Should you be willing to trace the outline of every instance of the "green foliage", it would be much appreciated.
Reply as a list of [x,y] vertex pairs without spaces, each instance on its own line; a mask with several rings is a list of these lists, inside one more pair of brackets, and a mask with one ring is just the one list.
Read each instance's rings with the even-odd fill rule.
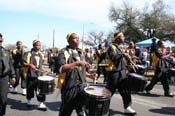
[[123,2],[123,6],[122,7],[118,7],[112,6],[110,8],[109,15],[109,19],[117,24],[115,32],[116,31],[122,31],[128,39],[128,41],[132,41],[131,40],[136,42],[142,40],[155,36],[159,38],[160,39],[170,39],[174,41],[175,41],[173,38],[175,38],[175,30],[174,32],[175,26],[175,15],[169,13],[167,7],[168,9],[167,5],[162,1],[164,0],[158,0],[154,2],[156,3],[152,3],[151,10],[147,10],[150,8],[146,5],[142,10],[135,9],[137,8],[132,5],[128,5],[130,4]]

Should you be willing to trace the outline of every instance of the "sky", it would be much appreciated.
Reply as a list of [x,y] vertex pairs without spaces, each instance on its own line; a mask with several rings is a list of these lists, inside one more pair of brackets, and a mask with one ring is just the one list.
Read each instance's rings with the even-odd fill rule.
[[[110,22],[108,17],[110,5],[114,5],[117,7],[121,7],[123,0],[0,0],[0,31],[3,35],[5,45],[10,44],[15,44],[19,40],[23,42],[23,44],[29,47],[32,47],[32,41],[35,39],[39,39],[42,43],[43,46],[52,47],[53,43],[53,29],[55,32],[55,47],[59,48],[63,48],[67,45],[66,36],[69,32],[74,32],[78,34],[80,39],[87,36],[89,32],[94,30],[98,32],[102,31],[106,33],[106,34],[114,30],[115,24]],[[136,8],[142,8],[146,4],[150,5],[156,0],[125,0],[125,2],[132,5]],[[175,12],[175,0],[163,0],[169,6],[172,13]],[[84,31],[84,36],[82,35]]]

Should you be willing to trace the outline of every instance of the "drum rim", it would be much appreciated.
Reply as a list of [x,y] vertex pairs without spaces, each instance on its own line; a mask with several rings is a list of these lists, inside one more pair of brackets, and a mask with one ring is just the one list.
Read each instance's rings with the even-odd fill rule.
[[[112,93],[106,88],[104,87],[106,86],[102,85],[101,86],[103,87],[109,91],[109,95],[107,96],[98,96],[87,93],[85,90],[87,87],[84,88],[84,91],[85,95],[86,95],[92,98],[101,99],[105,99],[103,100],[108,99],[110,99],[112,97]],[[100,86],[100,85],[101,84],[91,84],[88,86]]]
[[[148,78],[142,75],[139,74],[137,73],[129,73],[127,74],[128,76],[133,76],[132,74],[134,74],[134,75],[138,75],[137,78],[141,79],[141,80],[148,80]],[[142,78],[140,78],[141,76]],[[135,77],[135,76],[134,77]]]
[[[40,76],[39,75],[38,80],[43,81],[50,81],[55,80],[55,78],[51,76],[45,75],[44,76]],[[45,78],[48,77],[51,79],[47,80],[43,80],[41,79]]]
[[138,65],[136,65],[138,68],[145,69],[147,68],[143,65],[136,64]]

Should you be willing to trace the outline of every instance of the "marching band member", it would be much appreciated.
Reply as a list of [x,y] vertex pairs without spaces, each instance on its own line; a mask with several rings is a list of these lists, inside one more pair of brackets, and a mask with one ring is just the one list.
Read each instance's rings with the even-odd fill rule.
[[135,63],[139,62],[139,57],[136,56],[136,47],[133,41],[132,40],[129,44],[129,45],[125,52],[129,54],[131,56],[131,60],[135,62]]
[[31,100],[34,96],[34,92],[36,93],[37,99],[39,102],[38,109],[43,110],[47,110],[47,108],[45,104],[44,105],[45,98],[46,100],[46,95],[44,94],[40,94],[37,90],[38,79],[37,79],[41,74],[41,72],[37,70],[41,70],[42,69],[43,59],[43,55],[40,51],[41,46],[41,42],[38,40],[34,40],[33,43],[33,49],[32,47],[31,51],[27,52],[24,56],[24,63],[25,69],[23,69],[27,72],[25,72],[27,77],[27,96],[26,94],[27,102],[27,106],[32,106],[32,102]]
[[109,47],[107,51],[108,67],[107,66],[108,74],[107,89],[109,89],[113,95],[118,87],[118,89],[119,92],[122,97],[124,106],[124,113],[127,114],[136,114],[136,110],[135,112],[131,107],[131,93],[130,91],[126,91],[121,87],[122,81],[122,80],[126,78],[127,68],[126,62],[124,61],[126,57],[130,59],[131,59],[130,55],[129,54],[124,52],[125,51],[122,45],[123,41],[124,43],[125,38],[122,32],[119,32],[114,34],[114,39],[115,39],[113,44]]
[[9,77],[11,78],[10,81],[12,85],[14,85],[16,80],[15,77],[15,72],[11,61],[13,60],[10,58],[10,54],[9,51],[2,46],[3,40],[2,34],[0,32],[0,116],[1,116],[5,115],[6,111],[7,98],[8,90],[9,90],[8,87]]
[[164,91],[164,95],[168,97],[172,97],[174,96],[173,93],[170,92],[170,89],[167,76],[168,69],[168,65],[169,65],[167,61],[170,57],[170,54],[166,54],[165,51],[165,46],[164,46],[162,41],[158,41],[157,45],[157,49],[155,50],[155,54],[153,55],[152,62],[152,67],[154,68],[155,72],[155,74],[151,81],[151,83],[147,85],[146,89],[145,87],[147,94],[150,94],[150,90],[152,90],[154,86],[155,86],[158,81],[162,81],[161,82],[163,86]]
[[59,116],[71,116],[73,109],[76,109],[77,115],[80,116],[86,116],[85,111],[84,113],[83,107],[85,103],[85,97],[83,93],[84,88],[86,84],[86,80],[85,77],[94,78],[96,77],[94,75],[87,72],[86,73],[86,68],[90,66],[90,64],[89,63],[85,61],[84,56],[82,52],[78,47],[79,43],[79,36],[75,33],[69,33],[67,36],[67,40],[69,45],[65,48],[63,48],[58,56],[57,62],[56,66],[57,65],[60,77],[63,74],[65,74],[63,85],[61,87],[61,100],[62,100]]
[[17,41],[16,46],[16,47],[17,48],[13,49],[12,53],[13,63],[14,61],[13,65],[15,70],[16,78],[16,82],[14,86],[13,84],[12,92],[16,93],[17,91],[17,86],[19,85],[20,77],[21,79],[21,88],[23,89],[22,94],[25,95],[26,95],[26,77],[24,77],[23,68],[23,58],[22,60],[24,53],[24,51],[23,46],[21,41]]

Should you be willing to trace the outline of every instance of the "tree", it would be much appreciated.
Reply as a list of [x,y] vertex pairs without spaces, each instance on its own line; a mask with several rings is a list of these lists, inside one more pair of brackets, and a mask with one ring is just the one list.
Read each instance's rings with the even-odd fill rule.
[[148,11],[146,12],[145,8],[143,13],[142,13],[140,25],[142,26],[140,26],[146,33],[148,38],[150,38],[154,36],[155,36],[155,35],[158,31],[159,30],[160,30],[162,26],[161,27],[162,18],[167,15],[166,14],[164,11],[165,9],[165,3],[164,5],[163,1],[159,0],[152,4],[153,9],[150,11]]
[[90,31],[88,34],[88,40],[83,41],[84,44],[87,45],[91,46],[101,44],[105,42],[106,38],[104,32],[100,32]]
[[116,23],[117,24],[116,29],[116,30],[124,32],[124,33],[129,40],[131,40],[138,41],[136,40],[141,39],[145,36],[144,35],[139,29],[139,21],[138,23],[139,19],[140,13],[137,9],[135,9],[131,6],[128,4],[124,2],[123,3],[123,7],[121,8],[116,8],[113,6],[111,6],[109,14],[109,18],[111,21]]
[[155,36],[159,38],[160,39],[171,39],[175,37],[175,30],[174,32],[175,26],[175,15],[171,14],[168,13],[167,5],[162,1],[164,0],[157,0],[152,4],[151,9],[151,11],[149,7],[145,5],[145,6],[142,10],[138,11],[133,5],[131,6],[130,6],[124,2],[122,8],[116,8],[113,6],[111,6],[109,13],[109,19],[117,24],[116,29],[118,31],[122,31],[128,39],[126,40],[132,41],[130,40],[136,41],[140,41],[140,40],[149,38]]

